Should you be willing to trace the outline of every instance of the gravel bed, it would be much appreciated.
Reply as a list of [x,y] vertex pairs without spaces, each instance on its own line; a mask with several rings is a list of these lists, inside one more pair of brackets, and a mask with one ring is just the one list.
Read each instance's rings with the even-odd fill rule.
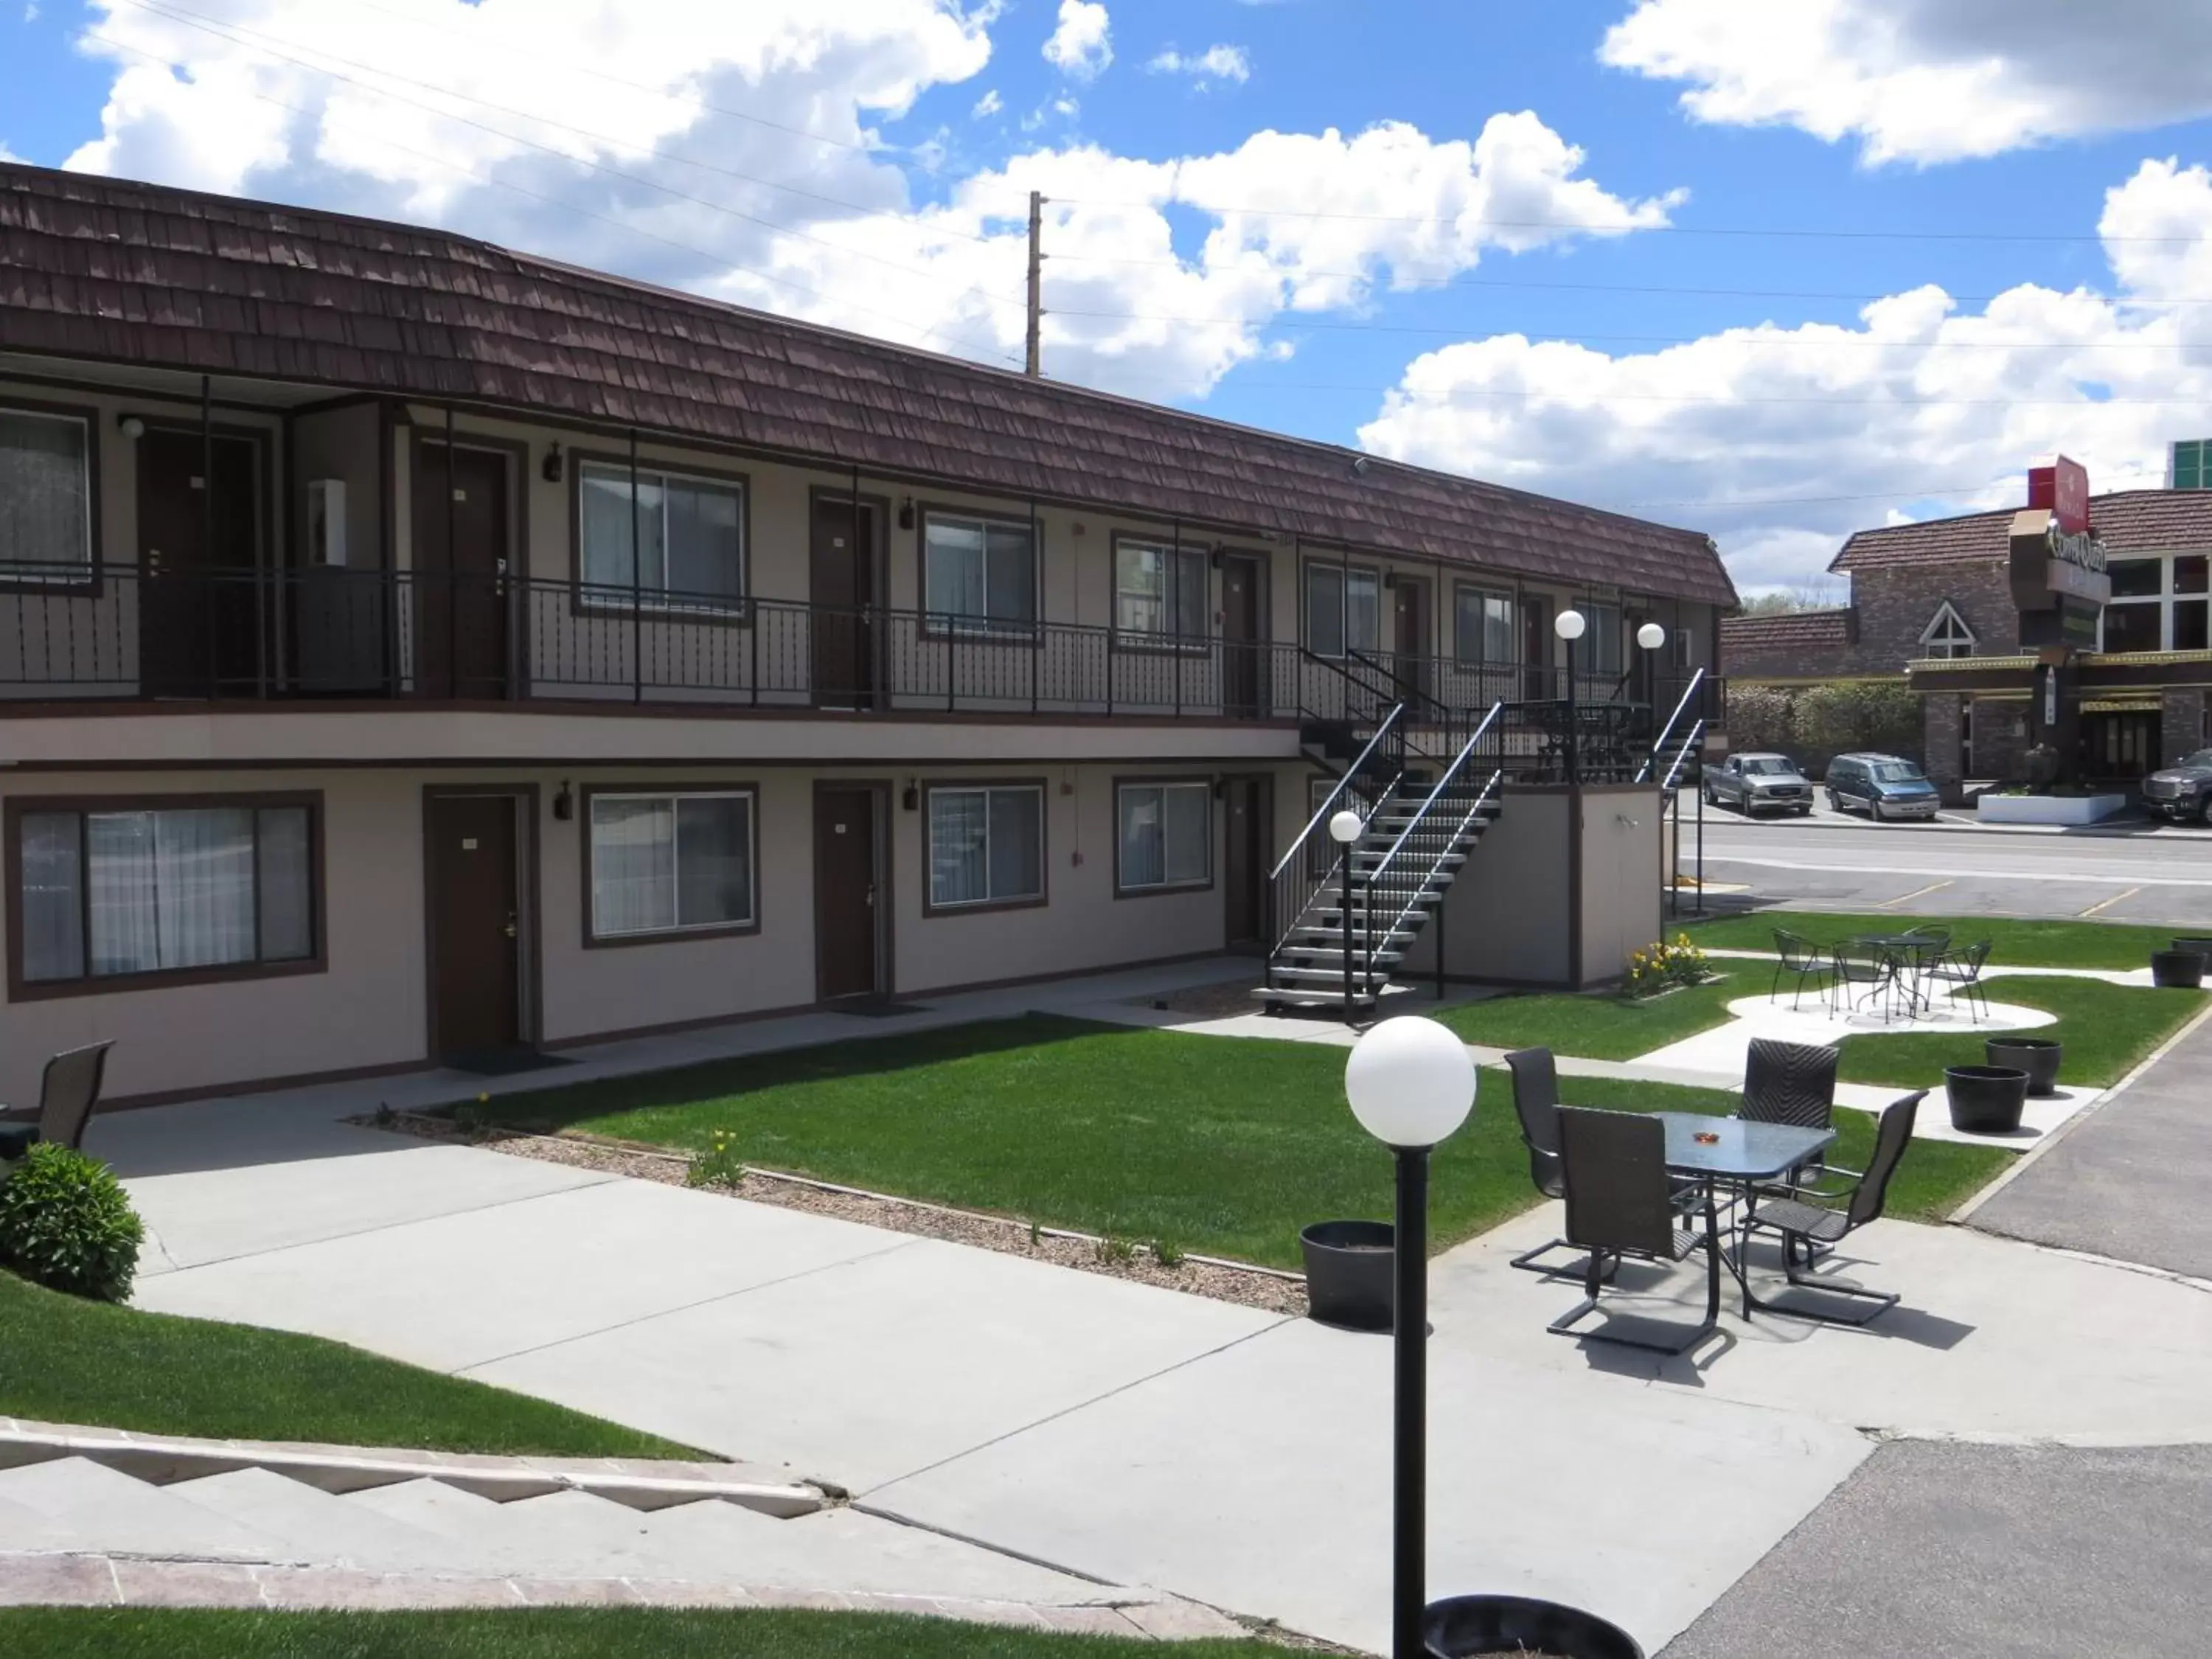
[[[1040,1260],[1057,1266],[1122,1279],[1293,1316],[1308,1312],[1304,1279],[1229,1263],[1185,1259],[1172,1266],[1161,1263],[1142,1247],[1118,1248],[1081,1236],[1033,1227],[1026,1222],[824,1186],[805,1179],[747,1170],[736,1185],[709,1188],[731,1196]],[[503,1153],[676,1186],[689,1186],[690,1159],[683,1154],[580,1135],[542,1135],[498,1127],[465,1128],[448,1117],[406,1113],[355,1117],[349,1122],[423,1139],[459,1140]]]

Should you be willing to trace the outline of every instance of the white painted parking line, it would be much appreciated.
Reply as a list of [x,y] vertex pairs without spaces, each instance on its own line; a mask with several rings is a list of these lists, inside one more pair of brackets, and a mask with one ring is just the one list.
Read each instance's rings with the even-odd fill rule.
[[[2057,866],[2037,870],[1975,870],[1972,878],[2042,883],[2068,881],[2094,884],[2135,883],[2141,886],[2212,888],[2212,878],[2144,877],[2139,874],[2102,874]],[[1863,866],[1757,858],[1708,853],[1705,862],[1816,873],[1939,877],[1957,880],[1957,868],[1928,867],[1893,865]]]

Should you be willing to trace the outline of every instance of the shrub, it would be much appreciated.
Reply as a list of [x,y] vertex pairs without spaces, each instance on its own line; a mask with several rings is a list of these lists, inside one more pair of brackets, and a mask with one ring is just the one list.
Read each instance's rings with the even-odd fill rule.
[[1630,954],[1625,972],[1622,990],[1632,999],[1651,996],[1668,988],[1700,984],[1711,976],[1705,953],[1683,933],[1672,942],[1662,939]]
[[129,1297],[144,1228],[108,1166],[62,1145],[35,1143],[0,1188],[0,1261],[27,1278],[59,1291],[118,1303]]

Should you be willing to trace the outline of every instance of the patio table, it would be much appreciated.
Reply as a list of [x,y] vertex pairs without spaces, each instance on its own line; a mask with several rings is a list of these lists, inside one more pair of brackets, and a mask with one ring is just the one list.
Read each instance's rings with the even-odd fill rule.
[[1941,946],[1927,934],[1899,933],[1866,934],[1851,937],[1848,945],[1881,952],[1887,963],[1892,981],[1904,990],[1909,1010],[1917,1011],[1927,1002],[1922,978],[1933,956],[1941,954]]
[[[1752,1295],[1741,1250],[1723,1252],[1719,1242],[1717,1194],[1721,1185],[1747,1190],[1756,1182],[1776,1180],[1818,1158],[1838,1140],[1837,1130],[1662,1110],[1653,1114],[1664,1125],[1668,1173],[1696,1181],[1703,1186],[1709,1250],[1707,1323],[1717,1317],[1720,1266],[1724,1257],[1741,1290],[1745,1318],[1758,1304]],[[1716,1137],[1709,1145],[1696,1139],[1702,1133]]]

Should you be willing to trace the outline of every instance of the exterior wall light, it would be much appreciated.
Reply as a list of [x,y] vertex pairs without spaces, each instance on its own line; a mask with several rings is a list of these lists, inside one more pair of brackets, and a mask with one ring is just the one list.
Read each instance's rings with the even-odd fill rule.
[[564,477],[564,459],[557,440],[550,444],[542,463],[541,476],[547,483],[559,484]]
[[1395,1216],[1393,1237],[1395,1360],[1392,1659],[1416,1659],[1428,1652],[1422,1631],[1425,1598],[1426,1248],[1430,1151],[1463,1126],[1475,1103],[1477,1080],[1471,1053],[1459,1037],[1433,1019],[1408,1016],[1385,1020],[1358,1039],[1346,1067],[1345,1085],[1348,1103],[1361,1126],[1393,1151],[1396,1165]]
[[137,416],[126,416],[119,419],[118,427],[123,435],[129,439],[135,441],[143,436],[146,428],[144,421]]
[[897,525],[902,530],[912,530],[915,523],[915,509],[913,499],[910,495],[902,499],[897,513]]
[[552,817],[557,821],[568,822],[574,818],[575,811],[575,799],[570,782],[564,779],[551,800]]

